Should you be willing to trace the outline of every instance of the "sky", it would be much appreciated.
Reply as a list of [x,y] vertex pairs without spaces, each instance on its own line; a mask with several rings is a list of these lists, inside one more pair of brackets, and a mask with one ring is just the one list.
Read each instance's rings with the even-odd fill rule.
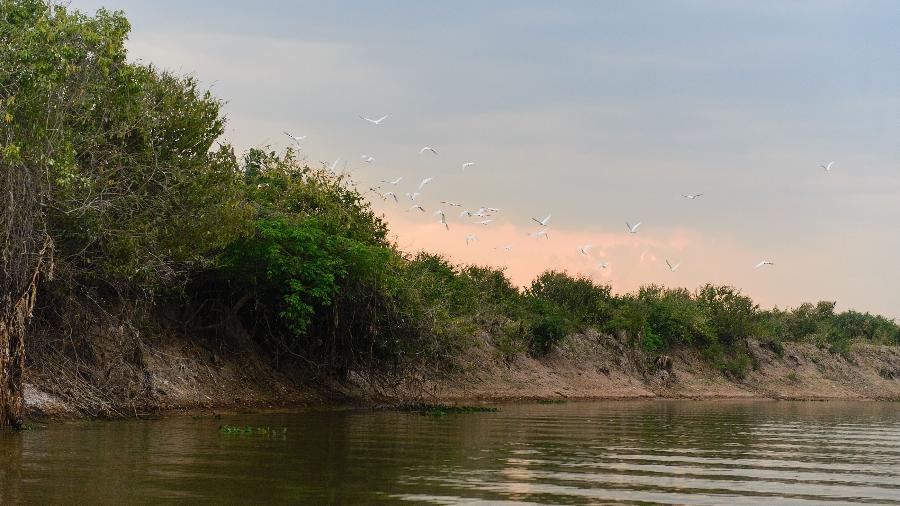
[[[709,282],[737,286],[764,306],[792,307],[806,301],[835,300],[838,306],[900,317],[900,36],[900,1],[573,1],[557,3],[529,1],[377,2],[72,0],[71,7],[90,12],[100,7],[125,11],[133,27],[128,45],[130,58],[197,79],[226,102],[227,139],[240,149],[267,146],[281,150],[291,143],[282,130],[305,136],[301,152],[311,164],[339,162],[362,189],[403,176],[400,185],[381,185],[401,196],[400,204],[371,193],[374,207],[386,216],[396,243],[405,250],[443,253],[458,262],[500,266],[521,286],[547,268],[588,275],[622,293],[649,283],[695,288]],[[465,210],[486,206],[502,209],[486,227],[464,219],[440,200],[460,202]],[[425,177],[433,178],[417,200],[428,212],[413,211],[402,193],[414,191]],[[548,213],[550,239],[527,236]],[[449,232],[431,214],[439,208],[448,214]],[[358,118],[391,116],[377,127]],[[637,234],[629,234],[624,222],[642,222]],[[418,153],[423,146],[433,146],[439,155]],[[763,258],[776,265],[753,270]],[[577,252],[585,244],[594,245],[587,256]],[[681,266],[670,273],[664,260]],[[819,166],[834,161],[828,174]],[[681,195],[704,193],[692,201]],[[476,162],[463,172],[462,162]]]

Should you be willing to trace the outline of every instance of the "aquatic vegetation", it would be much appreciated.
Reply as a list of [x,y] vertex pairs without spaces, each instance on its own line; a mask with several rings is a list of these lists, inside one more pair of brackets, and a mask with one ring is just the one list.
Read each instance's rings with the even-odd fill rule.
[[537,402],[539,404],[563,404],[569,401],[566,400],[568,399],[560,398],[550,398],[548,399],[538,399]]
[[224,425],[220,425],[218,431],[223,434],[251,434],[266,435],[287,434],[287,428],[285,427],[277,428],[279,427],[261,426],[246,426]]
[[398,409],[405,411],[420,413],[424,415],[441,416],[452,414],[485,413],[488,412],[498,412],[501,410],[496,407],[480,406],[466,406],[437,404],[414,404],[402,406]]

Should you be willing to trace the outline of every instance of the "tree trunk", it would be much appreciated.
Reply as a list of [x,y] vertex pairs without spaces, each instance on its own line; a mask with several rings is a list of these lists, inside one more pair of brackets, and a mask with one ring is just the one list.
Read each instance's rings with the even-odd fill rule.
[[27,326],[31,318],[37,294],[38,281],[50,243],[48,237],[37,256],[36,264],[23,293],[13,298],[8,294],[2,295],[2,316],[0,316],[0,428],[7,427],[20,428],[24,410],[24,396],[23,375],[25,363],[25,343]]
[[24,328],[15,321],[0,321],[0,428],[7,427],[20,428],[22,421],[24,402],[24,394],[22,380],[25,356],[24,343]]

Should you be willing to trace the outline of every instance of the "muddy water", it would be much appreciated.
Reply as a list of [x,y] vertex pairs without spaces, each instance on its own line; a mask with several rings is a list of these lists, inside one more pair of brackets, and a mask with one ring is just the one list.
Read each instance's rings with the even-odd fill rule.
[[[225,415],[221,419],[176,417],[153,421],[59,423],[27,432],[0,434],[0,504],[244,503],[249,504],[465,503],[506,502],[585,504],[616,502],[706,504],[782,504],[863,503],[900,504],[900,403],[658,401],[654,402],[573,402],[556,405],[523,404],[501,405],[501,412],[435,416],[390,412],[344,411]],[[220,434],[220,424],[267,426],[287,429],[267,434]]]

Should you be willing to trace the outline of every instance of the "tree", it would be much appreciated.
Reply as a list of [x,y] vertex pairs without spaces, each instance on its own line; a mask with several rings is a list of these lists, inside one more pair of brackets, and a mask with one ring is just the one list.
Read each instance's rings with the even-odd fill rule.
[[26,330],[41,282],[56,274],[72,287],[98,286],[145,294],[177,288],[194,267],[216,261],[216,253],[252,227],[251,214],[242,194],[243,180],[229,146],[212,151],[212,145],[224,130],[219,101],[198,90],[196,82],[159,72],[152,67],[128,63],[124,45],[130,26],[122,14],[100,10],[93,17],[39,0],[0,0],[0,139],[0,192],[5,201],[0,212],[0,426],[18,424],[22,413],[22,370],[24,362]]

